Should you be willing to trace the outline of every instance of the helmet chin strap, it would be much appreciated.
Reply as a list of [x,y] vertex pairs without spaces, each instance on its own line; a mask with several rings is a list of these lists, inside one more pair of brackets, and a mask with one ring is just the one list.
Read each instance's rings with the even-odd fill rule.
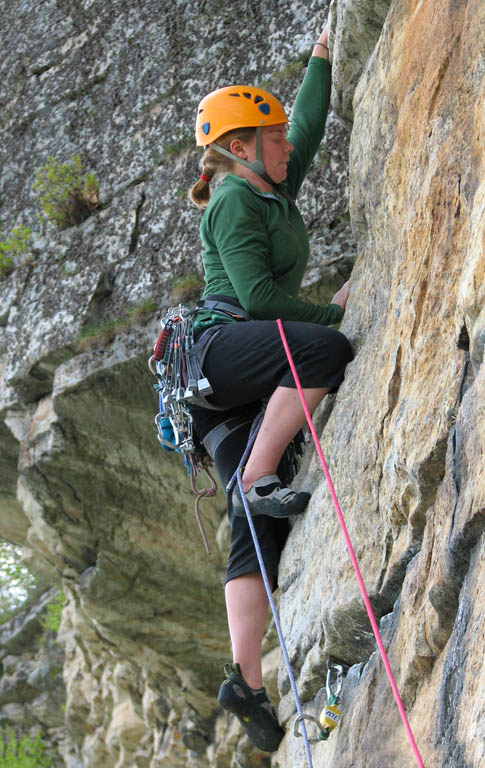
[[271,186],[273,186],[275,182],[270,178],[266,172],[262,158],[263,154],[262,145],[262,129],[260,125],[256,129],[256,159],[250,162],[238,157],[215,142],[210,145],[213,148],[218,152],[231,160],[248,168],[263,179],[267,183]]

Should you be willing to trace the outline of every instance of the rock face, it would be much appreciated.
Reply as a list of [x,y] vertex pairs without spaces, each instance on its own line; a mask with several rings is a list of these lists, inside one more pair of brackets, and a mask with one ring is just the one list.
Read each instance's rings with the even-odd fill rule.
[[63,670],[64,654],[55,639],[55,633],[44,626],[43,621],[48,605],[59,591],[54,588],[43,592],[34,603],[0,627],[0,656],[2,668],[0,683],[0,728],[13,727],[25,736],[34,737],[37,733],[42,732],[44,743],[53,768],[59,768],[64,764],[59,751],[66,737],[63,708],[65,700],[65,689],[62,674]]
[[[193,501],[180,459],[159,451],[152,421],[156,406],[146,362],[161,312],[147,312],[148,301],[167,307],[179,278],[200,274],[197,219],[184,194],[197,175],[198,156],[190,142],[195,104],[211,88],[235,80],[264,83],[290,105],[308,52],[328,9],[319,3],[239,2],[230,7],[208,0],[196,8],[185,4],[79,2],[20,3],[3,30],[0,199],[4,235],[17,221],[34,226],[35,202],[31,189],[36,171],[51,154],[64,161],[77,152],[101,182],[99,214],[62,233],[46,227],[34,238],[29,260],[0,283],[1,535],[30,549],[32,564],[61,579],[68,598],[59,639],[65,650],[66,736],[59,747],[67,768],[187,766],[206,768],[305,765],[302,741],[291,734],[295,708],[271,627],[266,638],[267,680],[281,695],[279,713],[288,734],[273,757],[252,750],[237,724],[219,713],[215,699],[228,646],[222,586],[227,535],[222,494],[202,511],[214,554],[205,557],[193,518]],[[333,0],[331,11],[334,105],[350,132],[350,184],[347,188],[347,135],[334,116],[300,202],[314,245],[306,291],[326,301],[348,271],[354,252],[348,209],[358,250],[343,328],[357,353],[338,392],[317,415],[322,444],[403,701],[425,765],[479,768],[485,756],[483,705],[485,453],[485,339],[484,8],[481,2]],[[316,715],[322,706],[327,661],[330,654],[350,666],[342,691],[343,723],[329,741],[312,747],[313,764],[381,768],[412,764],[413,759],[375,644],[321,470],[309,448],[297,484],[314,490],[308,512],[294,524],[280,567],[280,606],[283,628],[305,711]],[[80,333],[95,326],[89,345],[79,346]],[[6,703],[0,709],[3,722],[15,722]]]
[[[373,606],[386,619],[383,625],[389,656],[426,766],[479,765],[484,755],[483,709],[478,696],[476,669],[478,647],[483,641],[483,543],[485,490],[483,466],[485,431],[483,344],[485,283],[483,135],[484,123],[484,10],[477,4],[428,4],[396,2],[391,7],[377,45],[359,81],[353,101],[354,119],[350,150],[351,215],[360,251],[352,276],[352,293],[342,328],[358,350],[323,433],[323,442]],[[351,674],[343,690],[345,719],[338,738],[314,762],[322,766],[332,759],[344,765],[375,766],[413,764],[380,659],[369,655],[373,641],[367,632],[359,595],[326,489],[319,481],[308,514],[296,524],[282,563],[282,612],[285,624],[292,627],[290,641],[302,688],[313,694],[321,682],[321,661],[328,653],[361,666]],[[287,743],[286,765],[297,759],[293,744]],[[315,669],[307,664],[313,654]]]

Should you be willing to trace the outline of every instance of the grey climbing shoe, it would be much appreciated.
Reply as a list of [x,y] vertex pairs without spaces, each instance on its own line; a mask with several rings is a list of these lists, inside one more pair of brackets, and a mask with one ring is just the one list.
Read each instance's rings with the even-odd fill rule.
[[[276,518],[286,518],[292,515],[300,514],[308,504],[311,494],[306,492],[296,492],[288,488],[282,487],[281,481],[277,475],[267,475],[258,479],[247,492],[246,496],[252,516],[265,515]],[[238,486],[236,485],[233,492],[232,501],[235,516],[245,517],[246,515]]]
[[264,687],[255,692],[247,684],[241,674],[239,664],[225,664],[224,669],[226,677],[219,690],[218,700],[221,707],[235,715],[247,733],[248,737],[255,746],[264,751],[271,752],[276,751],[284,735],[284,731],[278,723],[276,713],[268,698]]

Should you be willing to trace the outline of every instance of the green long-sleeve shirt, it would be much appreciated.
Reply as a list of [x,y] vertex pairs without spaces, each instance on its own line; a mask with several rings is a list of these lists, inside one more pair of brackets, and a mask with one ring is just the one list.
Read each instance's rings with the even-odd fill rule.
[[[294,147],[290,157],[286,182],[275,187],[272,193],[263,193],[244,179],[229,173],[214,192],[201,222],[200,233],[204,248],[203,259],[206,285],[203,296],[218,294],[233,297],[255,319],[276,319],[304,321],[327,325],[339,322],[344,314],[339,305],[333,304],[326,306],[313,304],[300,300],[298,296],[309,255],[308,238],[303,220],[294,202],[310,165],[323,137],[330,96],[331,70],[327,60],[312,56],[295,102],[288,139]],[[222,316],[206,311],[198,314],[197,325],[203,326],[226,320]]]

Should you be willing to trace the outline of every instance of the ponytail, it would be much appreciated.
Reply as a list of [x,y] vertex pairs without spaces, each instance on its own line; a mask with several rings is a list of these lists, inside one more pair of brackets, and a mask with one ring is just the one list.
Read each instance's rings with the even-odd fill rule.
[[[201,165],[202,172],[198,181],[193,185],[189,191],[189,197],[195,205],[201,208],[206,208],[211,197],[210,182],[216,174],[233,172],[235,163],[219,153],[209,145],[202,156]],[[243,142],[248,143],[253,138],[256,128],[242,128],[227,132],[220,137],[217,143],[222,147],[228,150],[232,141],[236,138]]]
[[210,177],[205,174],[201,174],[200,179],[193,185],[189,191],[189,197],[195,205],[201,208],[206,208],[208,204],[211,195],[210,186],[211,177]]

